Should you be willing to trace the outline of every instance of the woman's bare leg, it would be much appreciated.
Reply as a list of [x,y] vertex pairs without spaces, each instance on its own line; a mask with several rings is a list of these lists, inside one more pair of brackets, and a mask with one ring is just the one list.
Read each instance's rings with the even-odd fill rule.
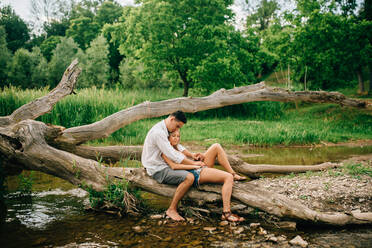
[[216,143],[215,142],[204,154],[205,158],[204,159],[205,164],[210,168],[213,168],[214,165],[217,157],[219,163],[226,171],[230,173],[234,173],[234,170],[232,169],[227,157],[226,153],[220,144]]
[[232,175],[232,174],[225,172],[224,171],[212,168],[204,168],[201,172],[199,180],[199,184],[206,183],[223,183],[222,189],[223,211],[226,212],[230,211],[231,196],[232,192],[232,188],[234,183],[234,179]]

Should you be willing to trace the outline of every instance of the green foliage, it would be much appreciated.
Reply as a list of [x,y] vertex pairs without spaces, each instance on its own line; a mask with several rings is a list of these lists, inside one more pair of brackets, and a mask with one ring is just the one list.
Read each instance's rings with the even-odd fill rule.
[[29,195],[32,193],[33,177],[33,173],[32,171],[28,174],[30,175],[24,175],[24,173],[20,174],[18,177],[19,183],[18,187],[18,191],[23,195]]
[[100,29],[98,24],[95,22],[91,20],[93,19],[86,17],[80,17],[70,21],[70,25],[69,27],[66,31],[66,35],[73,38],[75,42],[77,42],[82,49],[85,50],[88,46],[91,41],[96,37]]
[[115,182],[109,182],[106,187],[103,191],[97,191],[89,187],[83,187],[89,194],[89,201],[92,208],[113,207],[125,212],[132,211],[137,207],[131,204],[140,203],[136,201],[140,200],[140,193],[139,189],[131,187],[127,181],[123,179],[123,180]]
[[106,40],[103,36],[99,36],[92,41],[89,48],[87,49],[82,57],[81,62],[82,73],[81,74],[78,81],[78,86],[81,87],[101,86],[108,83],[109,73],[108,52],[109,54],[108,45]]
[[345,164],[342,168],[342,169],[344,172],[357,178],[360,178],[360,175],[366,175],[372,177],[372,168],[371,164],[367,165],[364,165],[360,163],[352,164]]
[[82,52],[78,46],[73,40],[72,38],[62,37],[56,47],[53,51],[51,60],[48,65],[48,70],[49,76],[48,76],[50,83],[49,83],[51,87],[55,87],[61,79],[63,74],[67,67],[74,59],[80,56]]
[[16,51],[11,62],[8,66],[8,79],[11,84],[16,86],[20,86],[23,88],[32,88],[38,86],[45,86],[47,83],[47,63],[45,59],[42,55],[38,47],[34,47],[31,53],[28,50],[21,48]]
[[98,8],[96,14],[94,18],[95,22],[97,22],[101,28],[106,24],[111,24],[118,21],[119,17],[121,16],[123,11],[123,7],[119,4],[118,3],[111,0],[108,1],[104,1]]
[[24,46],[27,41],[28,41],[30,37],[28,28],[26,24],[15,12],[10,5],[6,6],[0,7],[0,26],[3,26],[5,28],[7,45],[9,50],[13,52]]
[[51,36],[49,37],[43,41],[41,45],[40,44],[40,49],[45,58],[49,61],[51,60],[52,54],[53,51],[60,42],[61,40],[61,36]]
[[232,13],[228,6],[232,5],[232,1],[215,0],[206,2],[192,0],[164,1],[156,0],[154,1],[142,1],[142,5],[138,7],[125,9],[125,20],[119,25],[115,25],[116,30],[114,40],[120,43],[119,49],[122,55],[140,60],[144,67],[143,75],[159,80],[165,72],[176,72],[184,85],[184,96],[188,95],[188,88],[194,86],[206,92],[210,92],[222,85],[227,88],[252,82],[257,71],[257,64],[259,64],[255,58],[257,51],[257,43],[248,42],[241,34],[228,24],[232,17]]
[[[276,13],[279,8],[278,2],[275,0],[268,1],[266,0],[260,0],[256,8],[252,11],[253,13],[247,16],[247,27],[251,27],[255,28],[258,27],[258,30],[262,31],[268,28],[271,21],[276,17]],[[252,1],[246,0],[247,3],[251,5]]]
[[6,34],[5,30],[3,26],[0,26],[0,55],[1,53],[0,60],[0,86],[4,86],[2,85],[5,84],[5,80],[7,79],[7,65],[11,59],[11,54],[7,47],[6,38]]

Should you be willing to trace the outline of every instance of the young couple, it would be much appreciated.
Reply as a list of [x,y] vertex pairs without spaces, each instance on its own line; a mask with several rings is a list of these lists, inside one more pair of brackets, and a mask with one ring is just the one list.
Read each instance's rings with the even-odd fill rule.
[[[204,153],[192,153],[179,144],[180,138],[180,133],[179,129],[188,122],[183,111],[178,111],[173,113],[167,118],[154,125],[149,131],[145,139],[143,149],[141,160],[149,176],[150,176],[160,183],[178,185],[169,207],[166,212],[167,216],[176,221],[183,221],[184,219],[177,211],[177,206],[179,202],[191,186],[197,186],[203,183],[222,183],[222,195],[223,205],[222,220],[226,220],[232,222],[237,222],[244,221],[244,218],[231,213],[230,204],[231,197],[234,180],[243,180],[247,178],[237,175],[231,167],[226,154],[222,147],[218,144],[214,144]],[[216,159],[218,159],[219,164],[223,166],[226,171],[224,171],[213,168]]]

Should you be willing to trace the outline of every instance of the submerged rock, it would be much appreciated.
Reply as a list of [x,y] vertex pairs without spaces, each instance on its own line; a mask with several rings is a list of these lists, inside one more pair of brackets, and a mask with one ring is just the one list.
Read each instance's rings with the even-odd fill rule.
[[302,237],[298,235],[293,239],[288,242],[293,245],[298,245],[302,247],[307,247],[308,245],[308,243],[301,238]]

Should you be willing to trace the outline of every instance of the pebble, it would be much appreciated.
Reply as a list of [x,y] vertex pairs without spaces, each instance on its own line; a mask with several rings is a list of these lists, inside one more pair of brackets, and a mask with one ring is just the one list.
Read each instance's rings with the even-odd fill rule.
[[266,235],[267,233],[267,231],[261,227],[259,227],[259,229],[257,233],[259,235]]
[[227,221],[221,221],[219,225],[221,226],[225,226],[229,224],[229,222]]
[[153,219],[154,220],[163,218],[163,215],[157,214],[153,215],[152,216],[151,214],[150,219]]
[[308,246],[308,243],[301,238],[301,236],[297,235],[297,236],[288,242],[293,245],[298,245],[305,248],[306,247]]
[[244,231],[244,227],[241,227],[237,228],[235,231],[234,229],[234,234],[239,234],[243,232]]
[[250,228],[258,228],[260,225],[260,223],[250,223]]
[[137,233],[142,233],[143,231],[142,227],[140,226],[135,226],[131,228]]
[[218,228],[214,227],[204,227],[203,230],[211,232],[216,230]]

